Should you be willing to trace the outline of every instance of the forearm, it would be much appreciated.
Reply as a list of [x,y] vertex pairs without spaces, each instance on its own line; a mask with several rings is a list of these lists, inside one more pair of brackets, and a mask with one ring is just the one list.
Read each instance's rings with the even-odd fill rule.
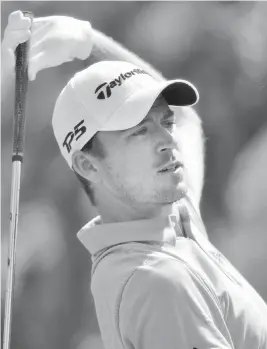
[[93,48],[89,58],[86,61],[86,65],[90,65],[97,62],[104,60],[117,60],[126,61],[132,63],[145,70],[157,80],[160,81],[165,80],[161,73],[148,63],[132,52],[127,49],[110,37],[107,36],[101,32],[93,28]]

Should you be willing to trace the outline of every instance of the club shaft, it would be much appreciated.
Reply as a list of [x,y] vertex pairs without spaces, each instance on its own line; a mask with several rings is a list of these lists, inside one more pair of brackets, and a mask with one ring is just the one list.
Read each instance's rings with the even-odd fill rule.
[[12,312],[12,305],[14,288],[15,274],[15,265],[17,233],[18,218],[19,210],[20,179],[21,175],[21,161],[14,161],[12,164],[12,177],[11,194],[10,217],[10,233],[9,250],[7,272],[6,288],[5,309],[4,328],[3,345],[3,349],[9,349],[10,347],[11,332]]
[[[24,131],[26,111],[26,100],[28,81],[28,56],[29,42],[25,42],[18,45],[15,51],[16,58],[15,71],[15,102],[14,111],[13,134],[12,170],[11,194],[10,213],[10,236],[7,268],[5,308],[3,345],[3,349],[9,349],[11,340],[12,307],[13,297],[14,292],[15,274],[16,243],[17,239],[20,189],[21,169],[23,158],[23,153]],[[32,13],[28,11],[23,11],[23,15],[30,18],[32,22],[33,17]]]

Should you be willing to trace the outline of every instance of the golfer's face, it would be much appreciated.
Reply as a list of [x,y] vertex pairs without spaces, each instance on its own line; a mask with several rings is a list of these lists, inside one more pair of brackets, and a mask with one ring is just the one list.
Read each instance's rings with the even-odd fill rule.
[[159,97],[155,102],[147,115],[140,124],[130,129],[112,132],[100,132],[99,137],[107,152],[107,157],[102,161],[101,165],[104,176],[104,181],[108,190],[121,199],[134,202],[160,204],[172,203],[182,197],[185,192],[184,177],[181,155],[176,133],[176,121],[175,116],[171,110],[163,97]]

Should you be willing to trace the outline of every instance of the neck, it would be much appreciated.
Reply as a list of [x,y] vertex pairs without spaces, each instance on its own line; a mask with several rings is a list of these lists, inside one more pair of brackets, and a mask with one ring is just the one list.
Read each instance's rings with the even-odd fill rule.
[[143,203],[133,204],[127,204],[116,198],[104,198],[102,199],[98,197],[97,204],[97,209],[103,223],[110,223],[130,221],[145,219],[150,219],[159,216],[163,215],[165,216],[170,215],[173,211],[173,204],[158,205],[152,204]]

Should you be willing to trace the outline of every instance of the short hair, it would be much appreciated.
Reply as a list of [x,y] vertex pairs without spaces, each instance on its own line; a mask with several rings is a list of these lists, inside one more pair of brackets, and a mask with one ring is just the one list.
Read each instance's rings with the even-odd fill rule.
[[[103,158],[106,156],[106,152],[103,145],[99,139],[98,137],[98,133],[96,133],[84,146],[84,147],[80,150],[86,153],[89,153],[94,156],[99,158]],[[85,192],[91,202],[93,206],[96,206],[96,202],[94,192],[92,185],[92,183],[87,179],[82,176],[74,170],[76,177],[79,181]]]

